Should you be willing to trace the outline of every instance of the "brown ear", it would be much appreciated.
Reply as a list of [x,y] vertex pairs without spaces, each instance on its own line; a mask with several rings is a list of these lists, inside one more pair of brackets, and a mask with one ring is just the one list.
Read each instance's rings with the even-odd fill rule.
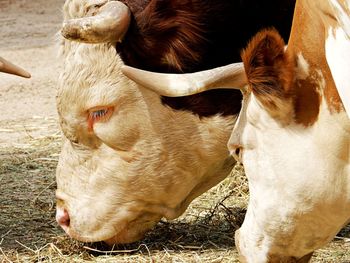
[[267,29],[260,32],[255,35],[241,55],[244,65],[249,85],[252,92],[270,114],[274,117],[285,118],[293,114],[292,99],[293,96],[292,91],[294,63],[293,59],[285,50],[285,44],[283,39],[275,29]]

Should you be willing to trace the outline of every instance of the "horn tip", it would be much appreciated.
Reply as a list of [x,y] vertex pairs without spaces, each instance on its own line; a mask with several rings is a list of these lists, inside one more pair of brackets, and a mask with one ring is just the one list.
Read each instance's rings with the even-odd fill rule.
[[66,39],[70,40],[79,39],[79,37],[77,31],[78,30],[73,29],[70,25],[64,24],[61,30],[61,35]]
[[28,72],[24,72],[21,76],[25,78],[29,78],[27,79],[31,78],[31,74]]

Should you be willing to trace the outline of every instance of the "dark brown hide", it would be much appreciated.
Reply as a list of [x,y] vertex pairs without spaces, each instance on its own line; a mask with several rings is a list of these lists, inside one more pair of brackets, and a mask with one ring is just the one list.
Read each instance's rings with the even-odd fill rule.
[[[127,65],[147,70],[172,73],[193,72],[212,68],[240,61],[240,50],[246,46],[249,39],[262,28],[274,26],[287,42],[289,36],[294,8],[295,0],[205,0],[122,0],[130,9],[133,15],[130,28],[122,43],[118,44],[117,48],[122,58]],[[187,97],[173,98],[163,97],[163,102],[175,109],[192,111],[200,116],[209,116],[217,114],[230,115],[237,114],[240,108],[241,98],[240,92],[236,90],[214,90]]]

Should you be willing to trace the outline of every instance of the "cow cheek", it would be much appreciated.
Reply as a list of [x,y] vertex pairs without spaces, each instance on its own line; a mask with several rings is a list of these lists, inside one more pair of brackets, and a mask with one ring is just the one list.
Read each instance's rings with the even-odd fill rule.
[[108,122],[102,123],[96,123],[94,126],[94,132],[97,137],[104,143],[110,147],[116,150],[125,151],[131,151],[134,145],[138,142],[140,138],[142,133],[141,128],[139,123],[132,120],[136,119],[126,114],[118,114],[112,117]]
[[[125,218],[129,216],[122,213],[122,207],[117,208],[118,198],[115,190],[113,186],[118,184],[110,181],[114,179],[108,174],[101,174],[96,171],[98,158],[82,156],[76,153],[73,153],[68,145],[64,145],[56,173],[58,198],[60,198],[60,206],[68,211],[70,218],[70,228],[77,236],[81,236],[92,239],[99,238],[98,235],[111,237],[115,233],[113,229],[107,229],[106,226],[112,227],[111,220],[119,220],[122,227],[122,220],[117,218]],[[109,201],[117,199],[115,203]],[[100,231],[102,234],[95,234]],[[118,209],[117,217],[115,214]]]

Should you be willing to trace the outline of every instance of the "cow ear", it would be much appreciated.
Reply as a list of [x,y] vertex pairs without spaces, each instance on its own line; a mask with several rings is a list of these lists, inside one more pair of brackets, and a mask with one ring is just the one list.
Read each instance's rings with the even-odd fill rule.
[[284,41],[277,31],[274,29],[266,29],[255,35],[241,55],[244,65],[250,90],[261,103],[266,110],[274,117],[286,121],[290,120],[293,115],[293,94],[292,90],[294,66],[294,61],[293,59],[286,50]]

